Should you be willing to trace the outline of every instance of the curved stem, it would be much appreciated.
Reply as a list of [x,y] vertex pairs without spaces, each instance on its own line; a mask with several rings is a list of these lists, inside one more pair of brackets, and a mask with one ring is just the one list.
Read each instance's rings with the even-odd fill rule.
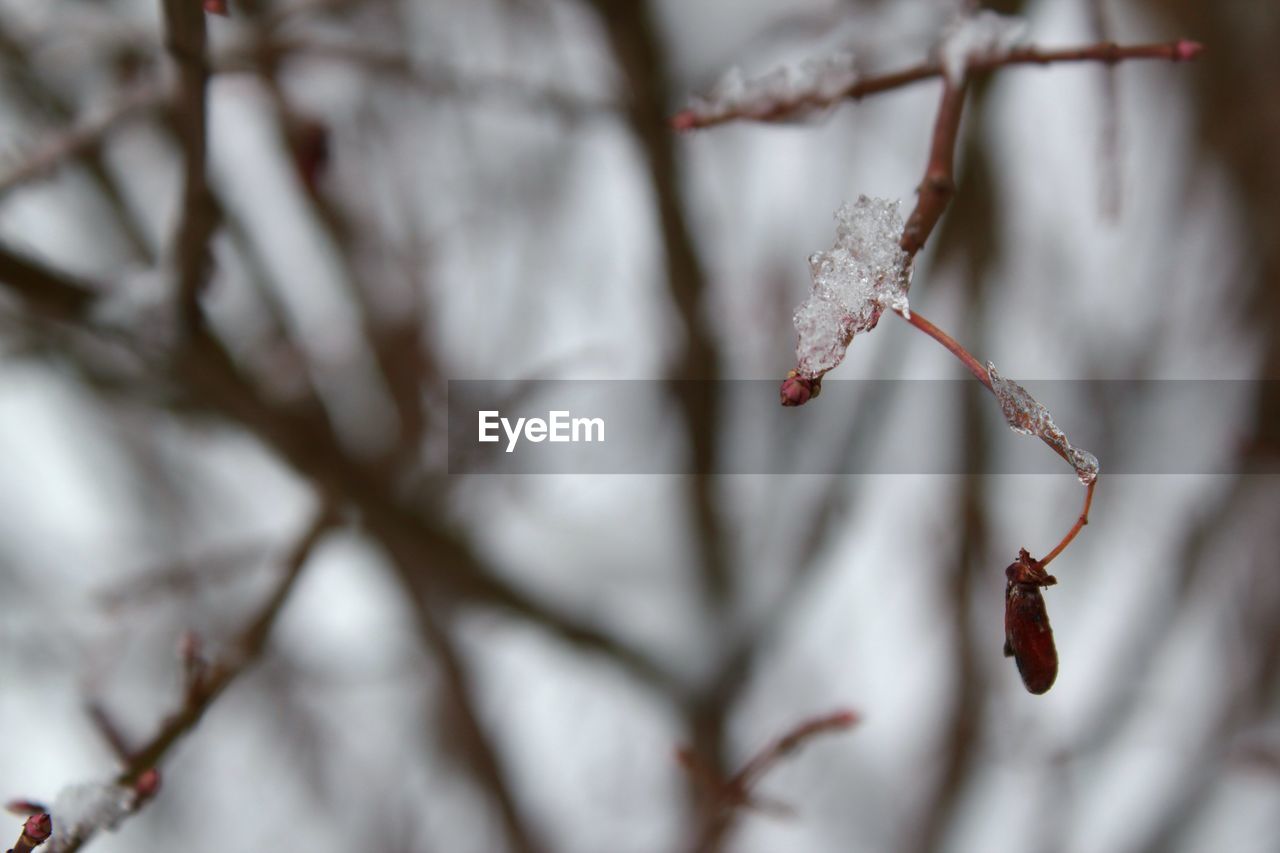
[[1040,561],[1041,566],[1046,566],[1070,544],[1087,523],[1096,484],[1096,480],[1088,484],[1081,514],[1072,527],[1054,549]]
[[925,318],[916,311],[911,310],[908,315],[899,312],[899,316],[916,328],[924,332],[943,346],[965,365],[964,366],[991,392],[991,382],[985,367],[969,352],[960,344],[950,336]]

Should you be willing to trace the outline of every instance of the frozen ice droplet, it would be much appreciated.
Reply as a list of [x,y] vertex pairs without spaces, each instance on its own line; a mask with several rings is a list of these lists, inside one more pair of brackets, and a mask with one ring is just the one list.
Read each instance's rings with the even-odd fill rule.
[[1081,484],[1089,485],[1097,478],[1100,468],[1097,458],[1087,451],[1073,446],[1062,431],[1054,422],[1047,409],[1019,384],[1000,375],[992,362],[988,361],[986,366],[992,389],[999,403],[1006,421],[1012,430],[1021,434],[1037,436],[1062,454],[1074,468]]
[[809,259],[812,282],[810,297],[795,311],[794,322],[798,334],[797,353],[799,375],[811,379],[820,376],[840,363],[854,334],[872,329],[886,309],[908,311],[907,295],[910,278],[910,256],[898,246],[903,226],[897,202],[860,196],[856,203],[844,206],[836,213],[837,233],[835,245],[828,251],[815,253]]

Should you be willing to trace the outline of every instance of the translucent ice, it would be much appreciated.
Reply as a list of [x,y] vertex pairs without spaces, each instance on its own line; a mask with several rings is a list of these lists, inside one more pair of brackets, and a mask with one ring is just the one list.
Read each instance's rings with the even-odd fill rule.
[[998,373],[993,363],[987,362],[986,367],[993,391],[998,400],[1007,423],[1016,432],[1027,435],[1035,435],[1063,454],[1074,468],[1081,483],[1087,485],[1096,480],[1100,470],[1098,460],[1089,452],[1073,446],[1062,431],[1054,423],[1047,409],[1019,384],[1003,377]]
[[796,311],[793,320],[798,333],[797,354],[799,375],[810,379],[818,377],[840,363],[854,334],[873,329],[884,310],[898,310],[908,314],[909,256],[899,245],[903,224],[897,202],[860,196],[856,204],[843,206],[837,213],[837,235],[835,244],[829,251],[816,253],[809,258],[813,288],[808,298]]
[[62,790],[56,797],[52,810],[54,835],[49,848],[50,853],[56,853],[73,839],[84,839],[96,831],[114,829],[124,817],[132,811],[137,795],[132,789],[109,782],[70,785]]
[[952,83],[960,83],[969,62],[975,60],[989,60],[1001,57],[1022,40],[1027,30],[1027,23],[1019,18],[1001,15],[989,10],[982,10],[977,13],[956,18],[945,31],[939,45],[939,54],[946,75]]
[[793,117],[830,105],[859,80],[852,54],[838,53],[831,56],[782,66],[761,77],[747,79],[738,68],[731,68],[706,96],[694,99],[687,110],[700,121],[714,121],[730,117],[763,118]]

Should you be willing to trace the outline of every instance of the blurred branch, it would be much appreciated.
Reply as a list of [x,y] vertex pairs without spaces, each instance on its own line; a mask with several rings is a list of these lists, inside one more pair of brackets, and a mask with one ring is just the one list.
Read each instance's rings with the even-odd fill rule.
[[72,127],[55,136],[42,139],[26,159],[0,177],[0,197],[20,186],[48,175],[61,166],[97,150],[108,135],[129,121],[156,110],[165,102],[164,93],[154,85],[146,84],[129,91],[103,114]]
[[[667,290],[685,333],[684,347],[670,373],[681,380],[715,380],[723,374],[722,357],[704,305],[708,279],[687,221],[681,190],[683,181],[672,140],[665,127],[666,101],[670,89],[666,50],[648,0],[584,0],[596,12],[604,26],[614,57],[627,85],[626,112],[629,128],[644,156],[650,184],[655,195],[658,221],[665,255]],[[699,545],[698,562],[708,603],[717,610],[729,600],[732,581],[724,529],[710,474],[692,474],[689,483]],[[714,470],[715,441],[719,433],[719,402],[712,390],[714,383],[682,383],[673,391],[687,430],[690,449],[689,471],[706,472]]]
[[[200,678],[187,685],[183,705],[163,722],[157,733],[143,746],[129,752],[127,762],[114,780],[118,786],[138,790],[140,795],[154,792],[154,786],[144,784],[156,767],[175,744],[193,729],[230,684],[261,657],[274,624],[317,544],[336,522],[328,508],[323,508],[316,516],[284,561],[284,573],[264,605],[235,638],[222,658],[202,669]],[[93,836],[91,831],[59,845],[59,853],[74,853]]]
[[0,281],[27,305],[49,319],[73,321],[83,319],[98,296],[88,284],[76,280],[36,259],[25,255],[0,244]]
[[[0,20],[0,58],[16,79],[14,89],[33,111],[49,113],[59,122],[68,123],[73,121],[74,111],[73,102],[35,70],[36,66],[29,44],[22,34],[15,34],[4,27],[4,22]],[[112,175],[100,150],[92,146],[84,152],[84,162],[90,177],[114,214],[114,219],[129,247],[143,260],[149,262],[154,258],[142,223],[129,207],[119,181]]]
[[419,605],[417,619],[421,633],[440,664],[449,696],[459,724],[464,748],[469,758],[473,774],[497,806],[512,850],[522,853],[533,853],[544,848],[520,810],[500,762],[496,747],[485,731],[479,712],[472,698],[469,675],[451,638],[426,607]]
[[196,726],[216,700],[236,678],[262,657],[271,630],[317,543],[336,521],[327,506],[317,515],[286,558],[283,575],[256,616],[248,622],[219,661],[206,665],[199,656],[198,644],[188,636],[182,642],[185,688],[181,707],[168,717],[148,742],[137,749],[132,748],[102,705],[90,704],[89,714],[123,766],[111,783],[68,786],[68,799],[97,798],[103,805],[74,818],[72,824],[61,826],[56,844],[58,853],[74,853],[103,829],[114,828],[118,822],[138,810],[159,792],[160,776],[157,766],[172,747]]
[[261,657],[274,624],[317,544],[336,522],[327,508],[318,514],[284,561],[284,573],[264,605],[231,644],[228,653],[208,666],[198,684],[189,692],[187,704],[170,718],[147,744],[133,753],[129,763],[117,778],[121,785],[133,785],[146,770],[157,765],[174,743],[196,725],[208,708],[234,680]]
[[743,808],[759,808],[764,804],[754,796],[754,789],[770,770],[805,744],[819,735],[844,731],[859,723],[859,716],[849,709],[839,711],[805,720],[767,745],[749,759],[728,780],[720,779],[714,769],[704,767],[693,750],[681,749],[676,756],[694,778],[695,782],[709,789],[710,801],[706,819],[692,848],[699,853],[721,849]]
[[208,244],[217,225],[217,214],[208,185],[206,171],[207,143],[207,87],[209,71],[206,49],[206,15],[203,6],[189,0],[163,0],[167,47],[178,68],[178,85],[174,95],[174,110],[184,157],[184,188],[180,219],[175,238],[179,314],[184,331],[189,332],[201,322],[199,297],[209,275],[211,260],[208,254]]
[[253,55],[229,58],[230,67],[261,64],[263,54],[268,55],[267,66],[285,60],[309,60],[332,61],[399,81],[427,95],[458,98],[469,103],[491,102],[498,105],[551,111],[562,118],[575,120],[616,113],[620,105],[610,100],[593,97],[555,86],[510,76],[456,70],[442,63],[426,63],[405,51],[385,49],[375,45],[332,42],[296,37],[282,38],[262,44]]

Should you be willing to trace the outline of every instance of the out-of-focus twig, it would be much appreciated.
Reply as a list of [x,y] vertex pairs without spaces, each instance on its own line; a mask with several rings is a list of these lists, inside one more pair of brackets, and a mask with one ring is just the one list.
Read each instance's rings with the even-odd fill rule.
[[111,133],[131,120],[153,112],[164,103],[164,93],[154,85],[146,84],[128,92],[102,114],[82,122],[57,135],[42,139],[27,158],[0,177],[0,196],[18,187],[48,175],[61,166],[77,159],[100,146]]
[[728,779],[720,779],[714,769],[702,766],[693,750],[681,749],[676,755],[698,784],[710,788],[707,814],[692,849],[700,853],[720,848],[743,808],[754,808],[762,804],[755,797],[754,790],[762,778],[775,766],[802,746],[819,735],[844,731],[859,723],[859,715],[851,710],[841,710],[805,720],[771,742],[750,758]]
[[206,49],[206,14],[202,5],[186,0],[163,0],[167,47],[178,68],[178,83],[174,96],[174,110],[184,155],[184,186],[181,213],[175,239],[178,307],[183,329],[188,332],[200,323],[199,298],[209,272],[208,243],[215,229],[217,216],[206,174],[207,146],[207,87],[209,71]]
[[[124,767],[116,777],[115,784],[138,791],[140,798],[153,792],[155,785],[147,784],[156,767],[174,745],[197,725],[211,706],[235,679],[261,657],[271,630],[316,545],[336,521],[327,508],[319,512],[285,559],[284,573],[263,606],[232,642],[226,654],[203,670],[203,676],[198,684],[188,685],[182,706],[164,721],[154,736],[140,748],[131,751]],[[59,853],[73,853],[92,837],[91,833],[59,845]]]
[[471,679],[452,638],[425,607],[419,607],[418,623],[425,640],[440,665],[451,706],[456,713],[452,717],[459,725],[463,748],[470,760],[470,765],[477,780],[488,793],[499,811],[511,849],[520,853],[533,853],[544,848],[537,838],[537,834],[522,813],[500,761],[496,746],[486,732],[477,707],[472,698]]

